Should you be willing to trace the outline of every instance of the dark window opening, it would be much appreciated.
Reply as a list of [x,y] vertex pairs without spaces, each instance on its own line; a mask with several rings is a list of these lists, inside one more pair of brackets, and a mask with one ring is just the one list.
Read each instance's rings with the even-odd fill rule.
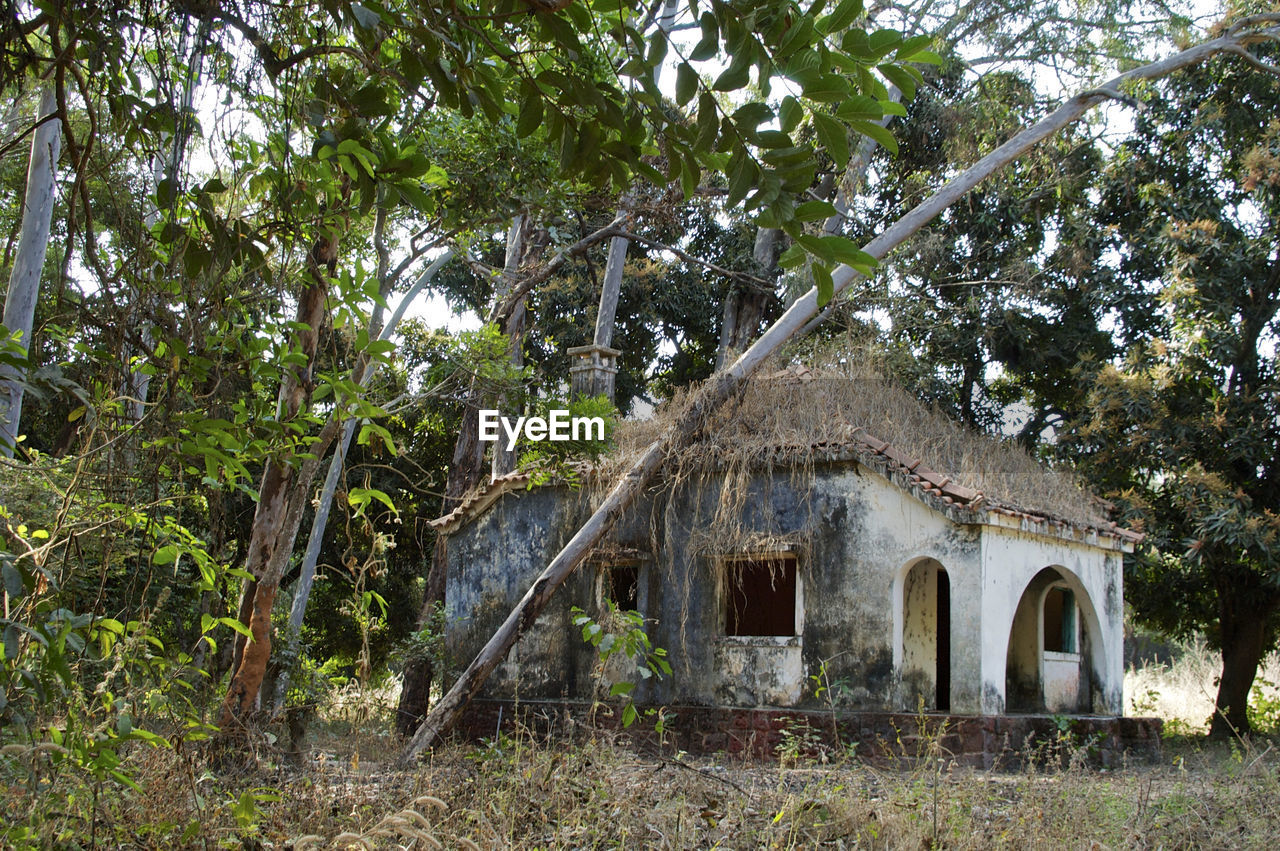
[[1043,628],[1044,651],[1070,653],[1077,652],[1076,639],[1076,609],[1073,592],[1067,588],[1053,587],[1047,592],[1044,603]]
[[605,596],[614,602],[618,609],[626,611],[635,611],[639,609],[639,565],[633,564],[612,566],[605,571]]
[[795,560],[787,557],[736,558],[726,564],[725,633],[730,636],[795,636],[797,575]]
[[949,578],[945,570],[938,569],[936,581],[937,635],[935,668],[936,674],[936,710],[946,712],[950,710],[950,693],[951,687],[950,664],[950,595]]

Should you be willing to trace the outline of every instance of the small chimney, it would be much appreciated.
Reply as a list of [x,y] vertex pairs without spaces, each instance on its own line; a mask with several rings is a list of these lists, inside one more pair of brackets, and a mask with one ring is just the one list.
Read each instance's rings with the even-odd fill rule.
[[616,359],[622,352],[604,345],[592,344],[569,348],[568,353],[572,359],[570,370],[572,399],[605,395],[611,403],[615,398],[615,379],[617,371]]

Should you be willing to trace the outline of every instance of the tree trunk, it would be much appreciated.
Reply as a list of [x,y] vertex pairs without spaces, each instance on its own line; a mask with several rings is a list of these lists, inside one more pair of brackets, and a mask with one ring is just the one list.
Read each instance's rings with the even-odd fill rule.
[[[20,344],[30,353],[35,309],[39,294],[39,286],[48,246],[54,200],[54,173],[61,146],[61,120],[53,117],[40,125],[33,134],[20,235],[3,311],[3,322],[11,334],[19,335]],[[25,377],[20,370],[6,364],[0,366],[0,455],[12,459],[19,434]],[[54,86],[49,83],[42,92],[37,121],[58,111]]]
[[[300,458],[290,449],[283,449],[266,461],[249,541],[245,569],[256,581],[251,588],[247,581],[241,604],[242,612],[252,593],[248,626],[253,638],[248,642],[238,635],[237,649],[239,658],[220,711],[219,727],[223,736],[229,736],[242,729],[246,718],[256,706],[270,653],[271,609],[288,562],[306,504],[308,490],[320,464],[320,459],[338,434],[338,420],[329,419],[315,444],[307,446],[308,458]],[[305,359],[283,372],[276,415],[281,423],[291,422],[305,409],[311,394],[321,326],[325,318],[328,284],[336,272],[340,229],[331,225],[317,238],[309,255],[307,280],[299,296],[295,316],[296,328],[294,343]]]
[[[560,586],[593,549],[660,468],[669,453],[693,442],[706,418],[735,393],[763,362],[773,355],[819,312],[818,292],[815,287],[799,298],[734,364],[712,376],[697,393],[688,409],[649,447],[616,484],[576,534],[532,584],[526,594],[426,719],[400,756],[399,764],[409,766],[424,749],[431,747],[457,722],[466,706],[525,630],[532,625]],[[1221,53],[1243,51],[1243,46],[1280,37],[1280,26],[1263,31],[1234,31],[1170,57],[1120,74],[1101,87],[1077,95],[1031,127],[1026,128],[952,180],[866,245],[864,251],[879,260],[983,181],[1007,166],[1037,144],[1073,123],[1098,103],[1117,96],[1131,81],[1157,79]],[[843,264],[832,274],[833,298],[860,277],[853,268]]]
[[[520,214],[514,218],[507,235],[502,287],[494,301],[501,302],[515,287],[518,272],[526,251],[529,222],[527,214]],[[516,304],[504,323],[503,330],[509,341],[509,356],[513,365],[517,368],[523,367],[523,338],[527,317],[527,299],[521,298]],[[514,471],[516,464],[516,449],[506,449],[505,441],[498,441],[493,445],[492,454],[491,474],[495,479]],[[498,397],[497,406],[500,410],[505,407],[506,397]]]
[[1235,581],[1225,575],[1218,584],[1219,624],[1223,665],[1210,728],[1210,738],[1224,739],[1249,733],[1251,728],[1247,712],[1248,698],[1260,664],[1270,644],[1267,633],[1267,623],[1274,607],[1271,596],[1261,589]]
[[[411,736],[425,717],[430,707],[430,689],[435,673],[434,659],[428,655],[407,660],[403,676],[402,688],[395,720],[395,729],[398,734],[406,737]],[[433,551],[432,562],[429,568],[422,606],[417,620],[416,629],[420,631],[432,624],[436,607],[443,602],[447,567],[447,537],[438,535]]]

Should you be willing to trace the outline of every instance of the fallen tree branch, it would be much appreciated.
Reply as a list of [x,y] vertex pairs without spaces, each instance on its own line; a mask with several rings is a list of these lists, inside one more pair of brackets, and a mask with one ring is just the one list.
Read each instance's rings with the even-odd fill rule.
[[[594,548],[664,463],[669,454],[694,442],[706,418],[736,393],[760,365],[773,355],[818,313],[820,306],[816,287],[801,297],[736,361],[707,380],[688,407],[619,480],[592,515],[538,577],[510,614],[423,722],[397,760],[406,767],[454,725],[470,701],[517,640],[537,618],[557,590]],[[979,184],[1016,160],[1034,146],[1075,122],[1090,109],[1110,97],[1106,90],[1122,91],[1129,82],[1158,79],[1207,60],[1280,35],[1280,14],[1254,17],[1257,23],[1274,24],[1268,29],[1238,29],[1171,56],[1118,75],[1102,86],[1075,96],[1033,126],[1026,128],[941,188],[865,246],[864,250],[878,261]],[[832,274],[835,297],[862,275],[844,264]]]

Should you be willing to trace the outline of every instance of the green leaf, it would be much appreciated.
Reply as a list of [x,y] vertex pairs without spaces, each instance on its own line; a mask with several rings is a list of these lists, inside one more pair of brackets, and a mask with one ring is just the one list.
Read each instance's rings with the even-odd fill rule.
[[832,235],[821,237],[822,241],[829,247],[830,253],[836,262],[847,264],[861,271],[876,267],[877,262],[873,257],[862,250],[858,244],[845,237]]
[[729,67],[718,76],[712,85],[714,91],[732,91],[745,87],[749,81],[750,65],[744,64],[739,66],[735,64]]
[[708,150],[712,148],[719,126],[719,111],[714,96],[707,92],[703,92],[699,98],[696,127],[697,136],[693,146],[700,150]]
[[842,0],[830,14],[820,19],[817,24],[817,29],[824,34],[838,33],[849,27],[861,14],[863,10],[863,0]]
[[789,28],[775,52],[774,59],[781,60],[798,50],[809,45],[814,35],[814,25],[810,16],[806,15],[799,18],[798,22]]
[[517,138],[525,138],[532,134],[541,124],[543,112],[543,98],[540,91],[535,88],[531,91],[527,91],[522,99],[516,127]]
[[676,89],[676,100],[679,105],[683,106],[691,100],[697,92],[699,80],[697,72],[686,62],[682,62],[677,66]]
[[869,45],[873,58],[880,58],[897,47],[902,43],[902,34],[892,29],[879,29],[869,35]]
[[850,155],[850,149],[848,139],[848,127],[839,121],[825,114],[815,113],[813,117],[816,132],[827,153],[835,162],[839,168],[843,169],[847,165]]
[[806,254],[802,246],[798,244],[793,244],[781,254],[778,260],[778,264],[781,269],[788,269],[795,268],[803,264],[806,257]]
[[801,222],[824,220],[838,212],[835,206],[829,202],[818,200],[811,200],[797,206],[794,213],[794,217]]
[[741,202],[749,192],[757,177],[758,168],[743,151],[739,151],[729,162],[729,189],[726,201],[727,206],[732,207]]
[[701,171],[694,156],[690,155],[681,159],[681,186],[685,199],[691,198],[697,190],[701,175]]
[[789,134],[795,130],[804,116],[804,111],[799,102],[794,96],[788,95],[782,99],[779,114],[779,124],[781,132]]
[[897,141],[887,129],[872,122],[857,120],[849,121],[851,129],[874,140],[891,153],[896,155],[899,149]]
[[167,545],[161,547],[156,550],[152,560],[154,565],[167,565],[175,562],[179,555],[179,547],[176,545]]
[[825,264],[815,263],[810,267],[818,294],[817,303],[819,307],[823,307],[830,301],[834,294],[834,286],[829,268]]
[[11,661],[17,658],[20,652],[19,633],[17,626],[14,624],[10,624],[5,628],[3,641],[4,647],[4,657],[5,661]]
[[806,83],[802,89],[802,94],[809,99],[822,102],[835,102],[848,97],[851,93],[850,83],[845,77],[835,74],[823,74]]
[[660,29],[655,31],[649,43],[649,48],[646,63],[651,67],[655,68],[661,65],[667,54],[669,45],[668,40],[662,30]]
[[874,121],[880,121],[885,111],[881,102],[864,95],[854,95],[840,104],[836,111],[837,116],[845,121],[858,119]]
[[251,641],[253,640],[252,631],[237,619],[232,617],[222,617],[218,619],[218,623],[228,627]]
[[634,690],[635,686],[632,682],[616,682],[611,688],[609,694],[611,696],[621,696],[630,694]]
[[917,57],[923,53],[936,58],[936,55],[927,50],[934,40],[934,36],[927,34],[922,34],[906,39],[896,52],[895,57],[895,62],[914,61],[929,61],[928,59],[918,60]]
[[911,100],[915,95],[917,90],[919,70],[912,68],[888,64],[882,64],[877,67],[881,74],[891,81],[903,94],[906,99]]
[[6,559],[0,567],[0,572],[3,578],[3,587],[10,598],[17,599],[25,596],[26,592],[24,579],[21,572]]
[[627,728],[633,725],[638,718],[638,711],[633,703],[627,703],[623,711],[623,727]]
[[354,507],[363,506],[372,500],[376,500],[398,515],[396,507],[388,494],[381,490],[372,488],[358,488],[348,490],[348,503]]
[[822,238],[811,234],[801,234],[796,240],[806,250],[821,261],[828,264],[835,262],[834,247]]
[[900,117],[905,117],[907,113],[906,107],[898,101],[883,100],[878,102],[883,114]]
[[[759,125],[772,119],[774,115],[773,110],[766,104],[759,102],[751,102],[735,110],[731,118],[747,133],[753,133]],[[791,144],[790,140],[786,138],[786,133],[780,134],[786,140],[783,144]],[[760,134],[763,140],[764,133],[779,133],[779,131],[765,131]],[[772,144],[764,140],[761,144]]]
[[718,24],[714,15],[710,12],[704,12],[699,20],[702,36],[689,55],[690,59],[694,61],[703,61],[708,60],[716,56],[720,50]]
[[789,134],[776,130],[765,130],[757,133],[757,143],[764,147],[774,149],[794,147],[794,143]]

